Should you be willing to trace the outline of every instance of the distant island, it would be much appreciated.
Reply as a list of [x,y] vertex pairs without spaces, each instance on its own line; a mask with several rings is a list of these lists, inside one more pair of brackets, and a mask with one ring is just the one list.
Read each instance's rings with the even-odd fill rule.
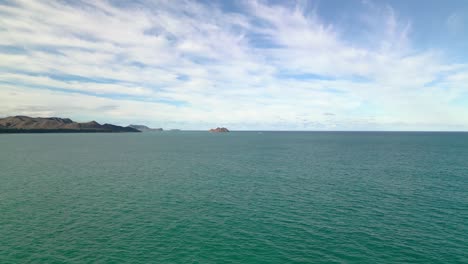
[[49,118],[36,117],[36,118],[25,116],[10,116],[12,117],[0,118],[0,133],[71,133],[82,133],[111,132],[142,132],[137,129],[130,127],[124,127],[105,123],[102,125],[95,121],[83,123],[75,122],[68,118],[48,117]]
[[142,125],[134,125],[132,124],[127,127],[130,127],[136,129],[142,132],[160,132],[164,131],[163,128],[149,128],[148,126]]
[[209,132],[216,133],[223,133],[230,132],[227,128],[223,127],[218,127],[214,129],[210,129]]

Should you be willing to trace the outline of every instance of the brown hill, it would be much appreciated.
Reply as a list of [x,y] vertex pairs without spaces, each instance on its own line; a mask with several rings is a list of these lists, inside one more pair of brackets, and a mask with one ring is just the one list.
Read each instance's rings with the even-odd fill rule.
[[56,117],[44,118],[39,117],[35,118],[24,116],[10,116],[12,117],[0,118],[0,132],[7,133],[35,132],[39,133],[52,132],[140,132],[132,127],[125,127],[108,124],[102,125],[94,121],[83,123],[75,122],[68,118],[60,118]]
[[222,127],[218,127],[215,129],[210,129],[209,132],[218,133],[223,133],[228,132],[230,131],[226,128]]

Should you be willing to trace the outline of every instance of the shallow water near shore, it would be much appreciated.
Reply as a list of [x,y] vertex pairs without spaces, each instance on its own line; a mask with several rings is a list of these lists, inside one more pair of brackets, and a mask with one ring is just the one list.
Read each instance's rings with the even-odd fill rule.
[[218,134],[203,132],[164,132],[160,133],[97,134],[40,134],[0,135],[0,263],[84,263],[88,262],[111,263],[412,263],[468,263],[468,133],[346,132],[236,132]]

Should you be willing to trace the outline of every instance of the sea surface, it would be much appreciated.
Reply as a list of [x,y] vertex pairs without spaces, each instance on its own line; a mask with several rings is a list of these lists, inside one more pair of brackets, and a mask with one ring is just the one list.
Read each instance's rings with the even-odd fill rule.
[[0,263],[405,263],[468,263],[468,133],[306,132],[236,132],[221,134],[202,132],[164,132],[159,133],[95,134],[30,134],[0,135]]

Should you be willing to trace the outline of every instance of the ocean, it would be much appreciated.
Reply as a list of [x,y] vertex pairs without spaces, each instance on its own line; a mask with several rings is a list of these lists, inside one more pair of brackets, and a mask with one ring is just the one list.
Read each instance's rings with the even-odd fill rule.
[[26,134],[0,135],[0,263],[468,263],[468,133],[369,132],[236,132],[215,134],[206,132],[163,132],[159,133],[86,134]]

